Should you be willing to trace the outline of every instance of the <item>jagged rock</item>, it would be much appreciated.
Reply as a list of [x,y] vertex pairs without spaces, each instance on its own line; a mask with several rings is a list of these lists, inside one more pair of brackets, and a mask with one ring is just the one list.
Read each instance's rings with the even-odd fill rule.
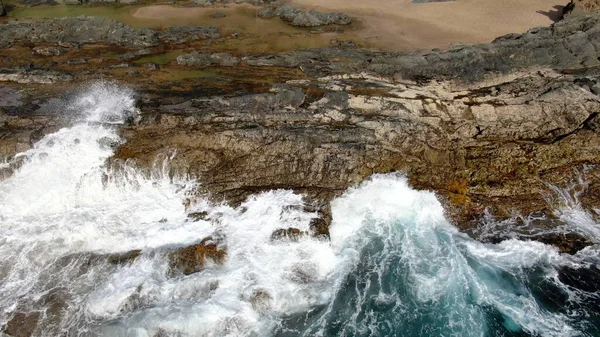
[[214,1],[215,0],[194,0],[194,3],[198,6],[209,6],[213,5]]
[[291,23],[292,26],[309,27],[313,27],[318,26],[326,24],[310,13],[304,12],[303,12],[295,16]]
[[326,25],[331,24],[343,25],[347,25],[351,23],[351,17],[344,13],[323,13],[312,10],[309,13],[316,18],[322,22]]
[[28,69],[0,69],[0,82],[5,81],[27,84],[25,83],[39,83],[48,84],[60,82],[71,81],[74,77],[71,75],[56,71],[37,69],[30,70]]
[[209,66],[214,64],[218,64],[221,66],[237,66],[240,61],[238,58],[226,53],[206,54],[200,53],[195,51],[189,54],[184,54],[177,57],[177,63],[180,65],[202,67]]
[[281,19],[285,21],[292,22],[295,18],[295,17],[301,13],[302,13],[302,11],[296,8],[289,5],[285,5],[278,7],[275,11],[275,15],[280,17]]
[[271,8],[263,8],[257,12],[257,16],[264,19],[269,19],[273,18],[276,14],[275,15],[275,10]]
[[600,10],[600,0],[571,0],[563,9],[563,17],[574,15],[580,15],[592,13]]
[[347,14],[341,13],[323,13],[312,10],[309,12],[305,12],[289,5],[282,5],[272,12],[268,9],[259,12],[259,16],[269,18],[273,15],[279,16],[283,20],[289,22],[292,26],[307,27],[312,27],[324,25],[335,24],[346,25],[351,23],[351,19]]
[[0,17],[3,16],[5,16],[7,13],[6,8],[3,3],[4,2],[0,1]]
[[38,55],[45,56],[58,56],[63,54],[67,52],[63,49],[58,47],[49,46],[51,47],[43,47],[39,46],[41,47],[35,47],[33,48],[33,52]]
[[58,18],[30,21],[10,21],[4,24],[0,24],[0,46],[5,45],[10,45],[16,41],[20,41],[34,43],[57,43],[62,42],[85,43],[94,43],[101,42],[132,46],[152,46],[158,44],[158,33],[154,30],[133,28],[117,21],[98,17],[90,17],[82,16],[80,17],[72,17]]
[[177,63],[180,65],[190,66],[203,67],[208,66],[213,64],[214,60],[210,54],[206,54],[195,52],[188,54],[184,54],[177,57]]
[[204,268],[207,258],[217,263],[222,263],[226,256],[226,250],[219,248],[219,240],[207,237],[197,244],[175,250],[167,254],[172,272],[180,272],[187,275],[201,271]]
[[238,65],[240,61],[240,59],[231,55],[227,53],[215,53],[217,54],[212,54],[211,57],[213,61],[221,66],[225,66],[229,67]]
[[271,234],[271,241],[280,241],[287,240],[292,242],[296,242],[302,237],[307,235],[308,233],[297,228],[288,228],[286,229],[279,229],[275,231]]

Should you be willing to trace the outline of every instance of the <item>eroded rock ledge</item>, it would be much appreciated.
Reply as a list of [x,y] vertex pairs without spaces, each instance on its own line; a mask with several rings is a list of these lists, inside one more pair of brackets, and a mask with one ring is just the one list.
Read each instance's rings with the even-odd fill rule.
[[[58,91],[93,80],[117,78],[138,89],[141,116],[122,132],[128,142],[118,149],[114,160],[135,160],[141,167],[151,164],[158,155],[178,150],[172,168],[197,176],[202,183],[202,191],[216,201],[239,202],[252,193],[283,187],[305,193],[316,206],[325,206],[331,198],[375,173],[403,172],[416,187],[436,190],[445,200],[456,224],[466,229],[481,219],[487,207],[497,217],[511,217],[514,211],[524,214],[537,211],[550,213],[550,207],[539,191],[548,191],[548,182],[566,187],[578,173],[591,182],[592,190],[581,201],[590,207],[600,205],[595,197],[598,177],[595,167],[600,159],[598,124],[600,82],[599,71],[600,20],[598,15],[573,16],[550,27],[534,29],[524,34],[505,36],[489,44],[459,47],[451,50],[403,53],[374,52],[343,46],[270,55],[219,54],[207,44],[192,42],[223,38],[214,29],[180,27],[163,31],[134,29],[105,19],[74,18],[84,25],[100,24],[109,30],[94,31],[90,54],[116,47],[120,55],[106,63],[90,63],[62,68],[51,60],[76,60],[88,55],[86,49],[63,45],[85,43],[78,32],[57,29],[40,35],[20,33],[20,29],[59,27],[63,19],[3,24],[16,32],[2,35],[1,42],[12,47],[1,52],[13,55],[28,48],[65,48],[66,53],[44,53],[33,66],[19,67],[19,62],[5,59],[1,77],[11,81],[6,92],[18,96],[18,103],[1,106],[0,149],[5,157],[29,147],[39,137],[65,122],[54,114]],[[170,48],[183,48],[187,53],[162,68],[183,71],[218,70],[220,75],[170,81],[150,76],[159,66],[134,67],[128,62]],[[237,76],[256,78],[263,75],[267,84],[241,81]],[[43,86],[44,74],[62,83]],[[24,87],[20,82],[41,83]],[[114,26],[118,34],[108,34]]]

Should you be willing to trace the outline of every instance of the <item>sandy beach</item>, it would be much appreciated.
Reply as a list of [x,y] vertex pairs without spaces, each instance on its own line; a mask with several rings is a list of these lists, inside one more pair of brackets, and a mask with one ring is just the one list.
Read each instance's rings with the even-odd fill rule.
[[[459,0],[448,2],[414,4],[409,0],[379,0],[375,1],[353,0],[290,0],[290,4],[307,10],[312,9],[320,11],[338,11],[347,13],[355,19],[353,26],[347,30],[344,37],[355,39],[360,45],[380,49],[395,50],[439,48],[447,47],[453,43],[482,43],[489,42],[499,36],[511,33],[520,33],[537,26],[547,26],[559,17],[560,8],[567,0],[530,0],[526,1],[514,0]],[[266,20],[255,18],[248,11],[255,7],[247,5],[230,5],[226,8],[217,9],[227,13],[227,19],[211,20],[209,14],[214,12],[216,8],[187,8],[158,5],[142,7],[133,12],[133,17],[143,20],[169,21],[180,20],[187,22],[194,20],[196,24],[216,24],[224,28],[234,26],[247,29],[258,34],[269,32],[287,30],[279,19]],[[244,11],[240,12],[240,6]]]
[[463,43],[478,43],[489,42],[499,36],[511,33],[520,33],[537,26],[547,26],[559,17],[560,8],[569,1],[565,0],[461,0],[433,3],[413,3],[409,0],[379,0],[375,1],[353,0],[291,0],[291,4],[302,8],[329,11],[343,11],[357,18],[364,24],[364,28],[360,34],[364,39],[373,40],[374,44],[394,49],[444,47],[454,42]]

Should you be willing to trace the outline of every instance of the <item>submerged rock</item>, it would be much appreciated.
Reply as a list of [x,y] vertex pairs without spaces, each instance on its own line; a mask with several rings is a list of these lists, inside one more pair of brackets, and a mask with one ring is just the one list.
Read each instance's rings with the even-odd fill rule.
[[3,332],[12,337],[28,337],[32,336],[37,328],[38,322],[40,320],[41,312],[16,312],[13,316],[6,324],[3,330]]
[[296,242],[302,237],[307,235],[308,233],[297,228],[288,228],[286,229],[279,229],[275,231],[271,234],[271,241],[283,241],[288,240],[292,242]]

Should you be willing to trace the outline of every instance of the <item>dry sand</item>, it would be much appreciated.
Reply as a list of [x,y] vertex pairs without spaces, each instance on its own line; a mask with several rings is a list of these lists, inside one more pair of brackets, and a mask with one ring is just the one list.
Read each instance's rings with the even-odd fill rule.
[[291,4],[302,8],[329,11],[343,11],[359,19],[364,24],[364,28],[360,34],[363,39],[373,40],[373,44],[393,49],[445,47],[454,42],[461,43],[478,43],[489,42],[499,36],[511,33],[521,33],[533,27],[549,25],[560,16],[559,11],[569,0],[458,0],[449,2],[427,3],[413,3],[409,0],[290,0]]
[[[559,17],[560,9],[568,0],[459,0],[448,2],[415,4],[408,0],[290,0],[291,4],[300,8],[324,11],[339,11],[347,13],[354,18],[356,23],[346,31],[343,38],[354,38],[360,45],[391,50],[442,48],[447,47],[452,43],[480,43],[489,42],[499,36],[511,33],[520,33],[537,26],[547,26]],[[286,31],[279,19],[266,20],[258,19],[248,20],[248,10],[254,7],[246,5],[218,9],[212,8],[185,8],[160,5],[139,8],[132,14],[135,18],[144,20],[173,21],[181,20],[189,24],[191,20],[198,24],[217,24],[226,29],[228,26],[245,27],[250,31],[261,31],[271,25],[265,32],[275,29]],[[226,11],[228,16],[215,22],[207,17],[216,10]],[[245,8],[244,15],[236,15],[241,8]],[[323,39],[316,36],[312,39]]]

